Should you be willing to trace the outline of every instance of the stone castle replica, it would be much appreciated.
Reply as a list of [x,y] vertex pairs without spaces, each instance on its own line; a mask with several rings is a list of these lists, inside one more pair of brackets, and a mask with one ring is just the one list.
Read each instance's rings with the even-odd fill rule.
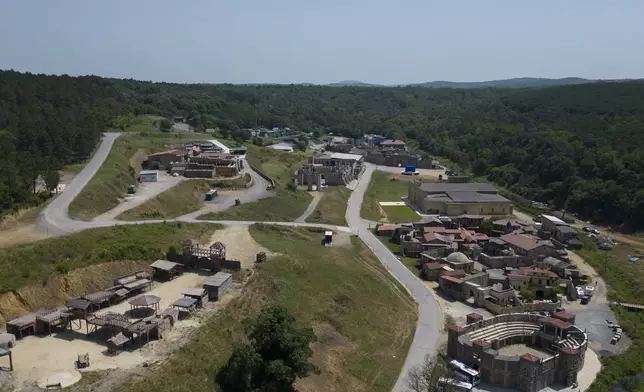
[[[482,381],[495,386],[518,389],[523,392],[535,392],[556,383],[571,386],[577,383],[577,374],[583,366],[588,343],[587,334],[574,324],[574,316],[565,312],[556,312],[551,318],[525,313],[500,315],[484,320],[481,315],[474,313],[467,316],[467,326],[450,326],[448,332],[448,356],[479,370]],[[528,345],[522,349],[529,352],[518,355],[503,355],[503,348],[521,344]]]

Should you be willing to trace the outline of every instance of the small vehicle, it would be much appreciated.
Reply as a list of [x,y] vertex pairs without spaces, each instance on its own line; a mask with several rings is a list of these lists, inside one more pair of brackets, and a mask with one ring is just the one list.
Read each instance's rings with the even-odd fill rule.
[[579,297],[580,295],[580,297],[585,295],[584,289],[580,286],[578,286],[576,287],[577,291]]
[[592,231],[593,233],[592,228],[588,227],[584,227],[583,226],[582,231],[588,233],[592,233]]
[[174,177],[179,177],[179,173],[176,173],[176,172],[171,175]]
[[600,230],[596,229],[597,228],[593,228],[591,229],[593,234],[599,235],[601,233]]
[[590,296],[585,295],[581,297],[581,304],[585,304],[584,305],[589,303],[590,301]]

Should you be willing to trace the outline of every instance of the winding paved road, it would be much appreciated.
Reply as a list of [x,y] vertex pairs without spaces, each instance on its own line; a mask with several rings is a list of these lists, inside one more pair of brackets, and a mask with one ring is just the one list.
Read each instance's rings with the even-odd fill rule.
[[[384,266],[408,291],[418,304],[418,320],[414,338],[393,392],[407,392],[406,377],[409,370],[414,366],[421,363],[427,354],[435,355],[441,327],[443,323],[438,304],[425,285],[400,262],[393,253],[375,237],[369,229],[370,222],[363,220],[360,216],[360,210],[365,193],[375,166],[367,163],[366,169],[357,184],[349,199],[346,216],[349,227],[311,223],[295,222],[214,221],[197,220],[192,214],[171,220],[121,221],[114,220],[94,221],[77,221],[70,218],[68,212],[69,205],[96,173],[106,158],[119,133],[106,133],[97,151],[85,167],[70,183],[64,192],[58,195],[40,215],[37,221],[38,226],[52,234],[61,235],[98,227],[132,224],[146,224],[176,221],[195,223],[217,223],[227,225],[248,225],[259,223],[298,227],[315,227],[357,234],[373,252]],[[266,181],[254,172],[252,172],[254,184],[251,188],[254,195],[262,195],[265,190]]]
[[407,392],[406,378],[409,370],[416,365],[422,363],[427,354],[434,355],[438,347],[438,339],[443,322],[439,306],[436,300],[421,280],[408,270],[406,266],[369,230],[369,223],[360,217],[361,204],[375,166],[366,162],[367,167],[350,197],[347,208],[346,219],[350,227],[372,251],[389,272],[393,276],[405,287],[418,304],[418,320],[415,335],[403,367],[393,390],[395,392]]

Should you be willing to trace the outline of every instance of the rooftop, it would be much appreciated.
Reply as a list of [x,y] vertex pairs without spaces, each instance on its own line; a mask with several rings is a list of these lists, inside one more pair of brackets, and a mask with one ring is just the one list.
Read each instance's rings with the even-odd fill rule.
[[139,174],[142,175],[147,175],[158,174],[157,170],[141,170]]
[[433,193],[460,192],[476,192],[497,193],[496,188],[492,184],[484,183],[423,183],[420,185],[420,189],[426,192]]
[[560,311],[553,314],[553,317],[561,319],[565,321],[566,320],[570,320],[574,319],[575,316],[570,313],[564,311]]
[[539,362],[539,358],[536,356],[528,353],[524,353],[526,354],[521,355],[521,358],[533,363],[535,363]]
[[447,244],[451,244],[454,240],[454,239],[453,235],[442,235],[438,233],[432,232],[428,233],[427,233],[423,236],[426,242],[437,241]]
[[329,154],[330,159],[348,160],[359,161],[363,159],[362,155],[355,154],[339,153],[333,153]]
[[536,248],[540,246],[544,246],[555,247],[551,242],[546,240],[542,240],[537,237],[529,235],[521,234],[514,232],[513,233],[507,234],[500,237],[505,242],[512,245],[524,250],[531,250]]
[[467,317],[478,320],[483,319],[483,316],[481,314],[475,313],[471,313],[467,315]]
[[556,318],[550,317],[545,317],[538,320],[542,323],[545,324],[549,324],[554,326],[558,328],[564,329],[568,328],[573,325],[572,324],[568,322]]
[[564,226],[568,226],[568,224],[556,216],[543,214],[541,217],[546,219],[558,226],[560,225]]
[[378,227],[376,231],[380,232],[381,231],[385,231],[394,230],[402,226],[399,225],[397,224],[383,224],[379,226]]
[[182,264],[169,261],[165,260],[157,260],[149,266],[152,268],[169,271],[177,267],[182,266]]
[[457,284],[461,284],[465,281],[462,279],[456,278],[449,276],[442,276],[441,278],[447,281]]
[[509,200],[499,194],[481,193],[477,191],[449,191],[445,194],[454,202],[459,202],[463,203],[472,202],[504,202]]
[[491,343],[486,340],[482,339],[479,339],[472,342],[473,345],[481,346],[485,347],[491,345]]

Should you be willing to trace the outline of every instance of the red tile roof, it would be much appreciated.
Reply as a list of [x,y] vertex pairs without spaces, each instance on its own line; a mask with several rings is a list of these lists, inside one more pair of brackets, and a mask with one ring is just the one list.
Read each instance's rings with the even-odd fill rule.
[[471,313],[466,316],[466,317],[474,319],[479,319],[479,320],[483,318],[483,316],[477,313]]
[[522,274],[509,274],[506,276],[510,279],[529,279],[529,276]]
[[426,223],[438,223],[442,225],[444,223],[437,217],[425,217],[421,219],[421,222]]
[[534,355],[527,353],[524,354],[520,357],[530,362],[535,363],[539,362],[539,358]]
[[553,325],[554,326],[563,329],[569,328],[572,324],[568,322],[556,318],[550,317],[544,317],[539,320],[541,323]]
[[560,311],[553,314],[553,317],[566,321],[574,319],[575,316],[574,315],[564,311]]
[[380,231],[385,231],[394,230],[399,227],[400,227],[400,225],[394,224],[382,224],[384,225],[380,225],[377,229],[378,233]]
[[446,271],[441,274],[441,275],[445,276],[458,277],[465,276],[466,274],[467,273],[463,270],[455,270],[451,271]]
[[442,235],[438,233],[432,232],[434,233],[428,233],[423,236],[426,242],[437,241],[447,244],[451,244],[454,240],[454,237],[451,235]]
[[457,325],[451,325],[447,328],[450,330],[458,332],[462,332],[465,331],[465,328],[462,327]]
[[450,234],[460,234],[463,232],[467,232],[471,234],[474,234],[474,232],[469,230],[461,229],[450,229],[442,227],[425,227],[424,230],[425,233],[429,233]]
[[432,270],[441,269],[441,268],[446,265],[437,262],[434,262],[430,263],[425,263],[423,267],[425,269]]
[[527,268],[529,269],[525,269],[521,270],[526,274],[531,275],[543,275],[548,276],[552,278],[558,278],[557,274],[549,270],[537,268]]
[[441,277],[441,278],[456,284],[461,284],[465,281],[462,279],[456,278],[451,276],[447,276],[443,274]]
[[498,237],[502,240],[510,244],[526,251],[531,250],[537,248],[541,246],[545,246],[554,247],[550,241],[545,241],[541,240],[537,237],[529,235],[519,234],[516,232],[515,232]]
[[491,345],[491,343],[486,340],[482,339],[478,339],[478,340],[473,341],[473,345],[481,346],[483,347]]

